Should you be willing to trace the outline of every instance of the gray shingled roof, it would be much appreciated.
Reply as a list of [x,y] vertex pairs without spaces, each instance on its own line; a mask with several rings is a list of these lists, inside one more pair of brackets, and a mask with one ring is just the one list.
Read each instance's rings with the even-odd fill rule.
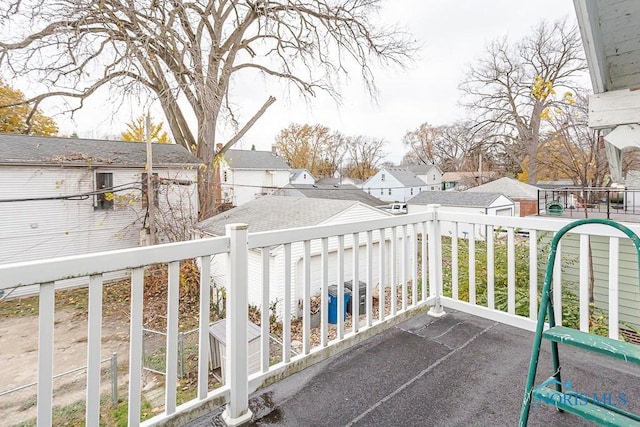
[[397,179],[403,186],[408,187],[415,187],[426,186],[426,183],[417,177],[416,174],[405,167],[390,167],[385,169],[386,171]]
[[[85,166],[89,164],[96,165],[129,166],[143,167],[146,163],[146,147],[145,143],[88,139],[48,137],[8,134],[0,134],[0,164],[56,164]],[[153,166],[158,167],[174,165],[197,165],[202,162],[187,151],[184,147],[174,144],[153,144]]]
[[245,150],[236,150],[230,149],[225,154],[225,160],[231,169],[239,169],[282,170],[289,170],[290,168],[288,164],[281,158],[269,151]]
[[424,191],[407,201],[407,204],[419,205],[438,204],[445,206],[483,207],[488,207],[503,194],[497,193],[475,193],[448,191]]
[[278,196],[265,196],[252,201],[207,219],[196,224],[196,228],[215,235],[225,235],[225,224],[240,223],[245,223],[249,225],[249,232],[257,232],[318,225],[345,210],[359,203],[354,201],[318,199]]
[[478,192],[493,193],[498,192],[507,196],[513,199],[519,199],[538,200],[538,191],[540,188],[508,177],[504,177],[467,190],[464,192]]
[[309,198],[323,199],[359,201],[365,204],[376,207],[387,204],[382,201],[362,190],[352,185],[345,184],[339,185],[333,185],[289,184],[277,192],[282,195],[298,197],[301,196]]
[[322,178],[317,180],[315,184],[332,185],[337,185],[342,183],[343,182],[348,180],[356,184],[362,184],[364,181],[360,179],[356,178],[344,177],[346,178],[336,178],[330,177],[332,178]]
[[423,174],[428,174],[432,169],[437,168],[437,166],[433,164],[420,164],[418,165],[409,165],[407,166],[408,170],[414,173],[414,174],[425,175]]

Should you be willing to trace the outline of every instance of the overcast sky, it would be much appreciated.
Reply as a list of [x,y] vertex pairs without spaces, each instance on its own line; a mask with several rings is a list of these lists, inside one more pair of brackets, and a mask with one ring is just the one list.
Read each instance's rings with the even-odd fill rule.
[[[237,84],[235,90],[242,95],[238,100],[241,122],[246,121],[270,94],[279,99],[236,147],[249,149],[253,143],[259,149],[269,150],[278,132],[293,122],[304,123],[320,123],[348,135],[366,135],[387,140],[388,161],[399,162],[405,150],[400,141],[404,134],[425,122],[435,125],[447,124],[464,117],[464,111],[457,106],[459,98],[458,86],[463,78],[466,66],[484,53],[487,42],[506,35],[511,40],[516,40],[529,33],[531,28],[543,19],[552,21],[566,17],[574,24],[576,20],[572,0],[529,0],[525,1],[503,0],[386,0],[381,17],[381,21],[398,24],[412,34],[421,45],[418,56],[408,69],[379,70],[376,75],[379,92],[377,100],[372,100],[354,72],[355,78],[341,90],[343,101],[341,106],[323,94],[307,102],[296,96],[288,97],[275,86],[267,85],[259,79]],[[96,100],[89,102],[86,111],[76,114],[75,123],[56,116],[62,133],[69,134],[75,131],[82,137],[99,137],[118,135],[132,115],[139,115],[142,111],[135,101],[121,109],[120,113],[115,119],[105,118],[104,112],[114,103],[105,100],[107,94],[101,94]],[[221,135],[225,141],[231,135]]]

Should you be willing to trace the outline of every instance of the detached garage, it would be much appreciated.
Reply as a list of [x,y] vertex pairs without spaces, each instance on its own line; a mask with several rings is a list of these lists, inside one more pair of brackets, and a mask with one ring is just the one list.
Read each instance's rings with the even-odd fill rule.
[[[500,216],[515,216],[515,202],[508,197],[499,193],[465,192],[442,192],[423,192],[408,201],[407,206],[408,213],[416,213],[426,211],[428,205],[435,204],[442,205],[439,209],[443,214],[440,218],[443,222],[441,224],[442,234],[448,236],[452,235],[452,229],[451,224],[446,222],[446,212],[489,215]],[[485,227],[480,225],[460,224],[458,228],[458,237],[467,238],[474,234],[476,239],[485,239]]]

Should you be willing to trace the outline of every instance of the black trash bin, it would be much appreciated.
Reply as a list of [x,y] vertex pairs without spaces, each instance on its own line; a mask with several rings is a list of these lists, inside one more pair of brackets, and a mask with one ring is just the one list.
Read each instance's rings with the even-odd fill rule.
[[[359,291],[358,295],[359,299],[359,314],[363,314],[366,313],[367,284],[363,281],[359,281],[359,285],[358,287]],[[348,281],[344,282],[344,288],[351,291],[353,297],[353,280]],[[351,298],[347,305],[347,313],[352,314],[352,304],[353,298]]]

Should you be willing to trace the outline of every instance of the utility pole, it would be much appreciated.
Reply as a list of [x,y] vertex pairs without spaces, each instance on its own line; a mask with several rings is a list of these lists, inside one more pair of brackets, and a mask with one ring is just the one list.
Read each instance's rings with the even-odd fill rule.
[[151,131],[151,122],[150,113],[147,113],[145,122],[146,150],[147,163],[146,167],[147,179],[147,205],[149,225],[149,245],[155,245],[155,236],[156,232],[155,227],[155,211],[154,188],[154,184],[152,154]]

